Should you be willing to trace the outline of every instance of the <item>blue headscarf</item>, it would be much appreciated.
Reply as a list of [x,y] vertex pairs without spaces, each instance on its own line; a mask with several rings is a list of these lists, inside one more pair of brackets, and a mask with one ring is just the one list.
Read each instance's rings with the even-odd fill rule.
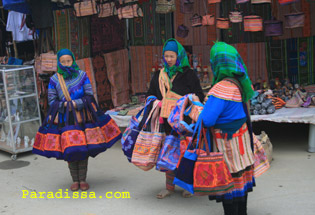
[[[58,69],[57,72],[63,76],[65,80],[66,79],[70,77],[73,78],[73,77],[77,77],[78,73],[79,69],[80,70],[78,66],[75,61],[75,58],[72,52],[68,49],[62,49],[58,51],[57,56],[57,61],[58,61],[57,65]],[[70,67],[66,66],[63,66],[60,62],[60,57],[64,55],[68,55],[72,56],[73,62],[71,66]]]

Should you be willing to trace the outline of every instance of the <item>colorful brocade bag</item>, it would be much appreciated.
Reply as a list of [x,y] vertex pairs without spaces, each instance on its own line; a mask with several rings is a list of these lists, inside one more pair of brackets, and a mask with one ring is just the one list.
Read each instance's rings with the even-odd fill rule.
[[[94,157],[112,146],[116,142],[121,138],[121,133],[119,128],[115,122],[111,119],[109,115],[104,114],[100,110],[95,101],[94,98],[84,97],[82,99],[86,108],[83,110],[86,111],[87,119],[83,118],[83,124],[78,123],[76,111],[69,111],[74,109],[72,102],[67,103],[65,119],[64,122],[65,126],[60,128],[61,122],[54,124],[54,121],[58,112],[59,102],[55,102],[51,107],[43,124],[39,129],[36,135],[33,148],[33,153],[49,158],[54,157],[58,159],[62,159],[69,162],[83,160],[90,156]],[[82,110],[78,112],[82,114]],[[70,121],[74,121],[71,124]]]
[[175,136],[171,134],[171,135],[166,136],[165,141],[160,151],[159,157],[158,157],[156,165],[156,169],[159,170],[171,170],[171,171],[175,170],[181,154],[180,149],[180,138]]
[[255,134],[253,134],[254,148],[255,163],[254,164],[254,177],[256,178],[258,177],[267,171],[270,167],[270,165],[267,156],[263,147],[261,143],[258,139]]
[[186,190],[193,194],[194,194],[194,186],[193,188],[194,180],[194,170],[196,161],[198,156],[197,155],[196,150],[193,145],[196,135],[198,131],[198,126],[195,126],[192,137],[189,142],[183,156],[180,158],[180,162],[177,166],[175,177],[173,183],[174,184],[181,187]]
[[[86,99],[88,106],[89,104],[89,109],[93,116],[96,117],[96,121],[94,118],[95,125],[96,123],[95,127],[97,128],[97,132],[94,132],[94,135],[100,135],[102,134],[104,136],[105,142],[101,143],[102,148],[106,148],[105,150],[112,147],[117,141],[121,139],[122,135],[120,130],[118,126],[114,120],[107,114],[104,114],[99,107],[96,102],[94,98],[95,97],[87,97]],[[95,136],[95,137],[102,138],[102,137]],[[102,132],[99,132],[99,128],[100,130]]]
[[[156,100],[156,97],[152,96],[149,96],[146,101],[145,107],[135,116],[132,116],[131,120],[129,125],[124,132],[121,139],[122,149],[127,158],[130,163],[131,161],[132,155],[134,147],[135,144],[140,131],[141,131],[144,124],[149,114],[149,112],[152,107],[152,102]],[[139,118],[143,111],[144,113],[141,122],[139,122]]]
[[[137,138],[134,148],[131,161],[135,165],[141,169],[147,171],[151,169],[155,166],[161,147],[161,146],[165,139],[165,133],[160,131],[160,126],[159,119],[160,109],[159,104],[159,100],[154,101],[152,109],[147,119],[143,130],[141,130]],[[148,124],[149,121],[151,121],[150,126]]]
[[72,102],[67,102],[65,126],[61,128],[60,133],[61,131],[61,147],[63,154],[63,159],[70,162],[72,161],[85,160],[88,155],[88,150],[86,146],[87,144],[83,128],[79,125],[75,112],[76,111],[70,111],[73,116],[74,121],[74,125],[70,125],[69,122],[69,116],[70,112],[69,109],[74,110],[74,108]]
[[[182,136],[188,136],[193,134],[193,129],[191,128],[195,125],[193,124],[189,125],[184,121],[184,117],[185,115],[190,117],[193,121],[197,121],[199,114],[199,110],[200,112],[203,108],[203,107],[202,103],[193,101],[192,96],[194,94],[187,94],[178,100],[175,107],[173,109],[168,118],[168,122],[174,131],[178,134]],[[193,103],[189,107],[189,102]]]
[[[211,195],[218,196],[223,195],[230,192],[234,187],[234,182],[231,175],[227,165],[224,160],[222,152],[210,152],[209,148],[211,148],[210,143],[210,137],[209,128],[207,131],[201,127],[200,135],[197,141],[197,145],[199,145],[199,149],[197,152],[198,156],[194,169],[194,181],[193,179],[194,194],[198,196]],[[201,150],[203,145],[203,142],[207,151]],[[201,144],[202,138],[201,131],[203,134],[203,141]]]
[[[86,122],[83,117],[82,117],[84,121],[84,130],[86,138],[88,152],[89,156],[94,157],[100,153],[106,151],[107,147],[107,143],[105,137],[105,135],[102,130],[100,124],[101,122],[98,117],[95,110],[95,104],[92,105],[90,99],[86,98],[82,99],[85,106],[86,114],[88,116]],[[102,122],[106,124],[108,124],[111,118],[106,117]]]
[[39,129],[35,137],[35,139],[32,152],[39,155],[44,156],[49,158],[54,157],[58,159],[63,159],[63,156],[61,148],[61,141],[60,132],[56,125],[53,124],[54,118],[56,117],[58,110],[59,103],[55,102],[50,108],[48,112],[47,116],[43,122],[42,126]]

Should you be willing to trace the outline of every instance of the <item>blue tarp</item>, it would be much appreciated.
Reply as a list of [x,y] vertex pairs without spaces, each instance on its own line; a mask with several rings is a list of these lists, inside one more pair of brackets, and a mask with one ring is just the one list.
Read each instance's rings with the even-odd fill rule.
[[28,14],[30,13],[29,6],[26,2],[26,0],[2,0],[3,5],[4,9],[9,10],[10,10],[26,14]]

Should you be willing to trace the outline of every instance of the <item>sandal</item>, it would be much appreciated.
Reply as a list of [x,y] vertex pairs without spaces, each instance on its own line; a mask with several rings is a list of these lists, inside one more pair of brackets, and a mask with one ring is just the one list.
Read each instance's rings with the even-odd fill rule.
[[75,182],[71,185],[70,189],[71,191],[75,191],[79,190],[79,182]]
[[80,189],[83,191],[85,191],[89,189],[89,184],[86,182],[80,182]]

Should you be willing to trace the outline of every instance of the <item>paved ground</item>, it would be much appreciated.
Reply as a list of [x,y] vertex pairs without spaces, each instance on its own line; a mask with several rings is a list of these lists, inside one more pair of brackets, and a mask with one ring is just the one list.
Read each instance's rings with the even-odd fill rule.
[[[1,186],[0,201],[0,214],[19,215],[54,215],[58,214],[77,215],[98,215],[102,214],[119,215],[123,214],[134,215],[159,215],[163,214],[186,215],[196,214],[201,215],[223,215],[222,205],[209,200],[205,197],[194,197],[186,200],[180,196],[180,189],[172,196],[159,201],[155,196],[165,185],[165,178],[163,174],[154,170],[145,172],[128,163],[118,144],[111,149],[95,158],[89,160],[88,181],[91,185],[90,194],[95,191],[96,199],[55,198],[51,199],[46,194],[44,198],[31,199],[29,195],[22,199],[22,190],[26,190],[30,193],[36,191],[39,198],[39,192],[56,192],[62,188],[63,197],[72,196],[72,191],[66,191],[70,185],[70,175],[65,162],[48,159],[28,153],[19,155],[17,161],[11,161],[9,154],[0,151],[0,182]],[[270,135],[274,148],[274,160],[269,171],[256,180],[257,186],[249,196],[248,215],[315,215],[315,155],[307,152],[308,125],[298,124],[294,125],[271,123],[254,123],[256,133],[264,129]],[[106,192],[126,192],[130,192],[130,199],[105,199]],[[98,196],[104,196],[101,200]]]

